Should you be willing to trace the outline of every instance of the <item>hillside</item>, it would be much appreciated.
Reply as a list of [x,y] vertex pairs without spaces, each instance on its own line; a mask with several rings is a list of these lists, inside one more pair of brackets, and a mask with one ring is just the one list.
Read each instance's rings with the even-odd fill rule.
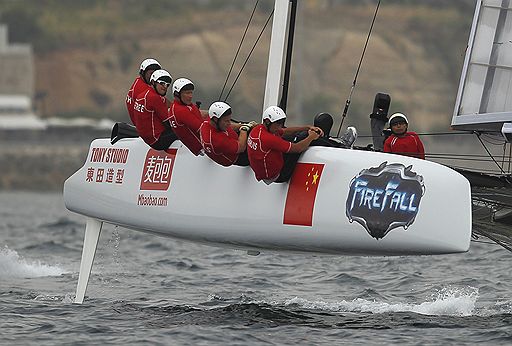
[[[1,2],[0,7],[0,21],[10,24],[11,41],[31,42],[35,47],[36,91],[41,98],[37,109],[42,116],[80,116],[103,117],[125,120],[124,97],[137,72],[139,62],[147,56],[156,57],[175,78],[186,75],[197,83],[197,98],[206,105],[217,99],[254,3],[247,1],[164,1],[140,2],[129,0],[87,2],[47,1],[31,1]],[[402,111],[410,115],[415,130],[447,129],[449,125],[472,16],[472,1],[431,2],[427,5],[420,1],[383,1],[358,81],[347,123],[359,125],[365,134],[375,93],[380,91],[392,94],[392,111]],[[300,2],[293,63],[292,83],[290,92],[289,113],[294,115],[296,122],[308,121],[316,112],[325,111],[339,114],[348,95],[374,10],[375,2],[333,1],[311,1]],[[244,119],[258,119],[262,104],[269,40],[270,26],[264,33],[240,79],[229,98],[238,117]],[[256,14],[234,71],[235,76],[272,8],[272,1],[262,1]]]

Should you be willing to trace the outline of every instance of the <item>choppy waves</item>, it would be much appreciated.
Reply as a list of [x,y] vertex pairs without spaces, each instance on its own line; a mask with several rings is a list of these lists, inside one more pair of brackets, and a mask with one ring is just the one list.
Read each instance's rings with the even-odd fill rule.
[[108,345],[125,344],[227,344],[253,345],[266,344],[372,344],[509,344],[512,339],[512,292],[509,284],[511,253],[486,245],[473,245],[469,253],[449,256],[403,257],[320,257],[305,255],[264,253],[259,257],[246,256],[245,252],[213,248],[149,235],[107,225],[103,228],[84,305],[73,304],[83,241],[84,219],[71,215],[62,206],[61,196],[30,194],[0,195],[0,204],[12,206],[0,219],[0,309],[2,317],[2,343],[18,345],[20,339],[30,344],[64,344],[75,343]]

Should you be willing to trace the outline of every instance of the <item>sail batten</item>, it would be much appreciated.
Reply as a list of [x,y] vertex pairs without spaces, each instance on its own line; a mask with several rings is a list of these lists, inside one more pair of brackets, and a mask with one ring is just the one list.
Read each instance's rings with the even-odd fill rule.
[[477,2],[473,23],[470,35],[456,103],[452,120],[452,128],[459,130],[500,131],[504,123],[512,121],[512,2],[508,0],[486,0]]

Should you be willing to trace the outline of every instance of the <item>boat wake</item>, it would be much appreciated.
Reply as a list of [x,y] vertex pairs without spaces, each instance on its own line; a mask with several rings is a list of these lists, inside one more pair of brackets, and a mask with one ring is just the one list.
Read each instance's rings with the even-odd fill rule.
[[123,301],[116,301],[112,307],[116,313],[127,314],[144,321],[152,328],[167,328],[171,325],[233,325],[273,327],[287,325],[295,325],[327,328],[331,327],[355,329],[377,329],[402,328],[407,325],[416,328],[457,328],[474,324],[481,327],[482,321],[490,325],[502,320],[508,320],[512,314],[511,301],[479,308],[474,307],[480,295],[477,288],[467,286],[465,287],[447,287],[435,292],[432,297],[421,303],[392,303],[358,298],[353,300],[344,300],[335,302],[313,301],[297,297],[281,300],[257,300],[245,295],[237,297],[221,297],[217,295],[210,295],[208,301],[197,306],[168,304],[164,301],[160,301],[155,304],[141,303],[127,303]]
[[29,261],[23,258],[14,250],[10,250],[6,245],[4,248],[0,248],[0,278],[28,278],[50,276],[58,276],[67,272],[59,266],[44,264],[39,261]]
[[431,300],[419,304],[403,303],[390,303],[358,298],[351,301],[328,302],[324,301],[311,301],[296,297],[285,301],[284,305],[292,307],[294,306],[314,310],[320,310],[334,312],[358,312],[379,314],[393,312],[412,312],[425,315],[469,316],[474,315],[476,302],[479,296],[478,289],[473,287],[457,288],[450,287],[444,288],[434,294]]

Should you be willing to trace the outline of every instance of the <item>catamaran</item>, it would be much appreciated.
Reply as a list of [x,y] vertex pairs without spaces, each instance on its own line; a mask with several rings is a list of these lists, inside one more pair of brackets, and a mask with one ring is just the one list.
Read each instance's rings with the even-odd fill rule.
[[[460,172],[435,162],[404,156],[372,151],[318,146],[310,147],[300,158],[289,183],[267,185],[256,180],[250,167],[222,167],[205,156],[196,157],[178,140],[166,151],[153,150],[137,137],[116,139],[114,145],[108,138],[92,141],[84,166],[65,181],[64,200],[67,208],[86,217],[85,236],[75,303],[83,303],[102,225],[108,223],[143,232],[216,246],[246,250],[249,255],[257,255],[262,251],[270,251],[335,255],[430,255],[466,252],[469,248],[474,225],[472,221],[475,196],[479,202],[483,197],[468,171]],[[478,123],[475,119],[490,119],[488,131],[506,131],[512,120],[511,103],[502,89],[502,78],[480,83],[473,76],[482,77],[482,70],[494,73],[511,82],[510,67],[502,68],[490,60],[486,67],[478,60],[481,44],[490,34],[486,30],[509,34],[511,30],[500,18],[511,12],[507,1],[478,1],[453,122],[453,127],[464,130]],[[288,90],[282,85],[289,72],[297,0],[275,0],[263,109],[271,105],[283,105]],[[473,96],[484,91],[486,106],[476,105]],[[499,12],[498,20],[492,21],[488,12]],[[503,114],[485,113],[490,110],[500,112],[508,109],[507,117]],[[504,53],[498,53],[498,59],[511,59]],[[504,102],[506,109],[492,108]],[[489,232],[481,229],[480,234],[494,236]],[[487,177],[484,179],[503,179],[503,177]],[[484,30],[479,24],[483,20],[486,25]]]

